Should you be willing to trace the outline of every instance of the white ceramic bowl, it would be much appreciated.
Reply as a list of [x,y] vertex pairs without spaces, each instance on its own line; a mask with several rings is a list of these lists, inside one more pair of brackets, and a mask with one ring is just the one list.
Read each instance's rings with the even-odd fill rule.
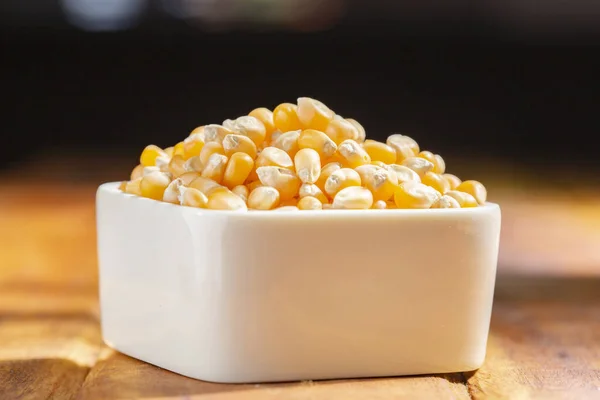
[[484,360],[491,312],[498,252],[501,216],[498,205],[492,204],[470,209],[254,212],[214,211],[178,206],[121,193],[116,183],[102,185],[97,192],[97,218],[102,330],[105,342],[120,352],[189,377],[216,382],[256,382],[445,373],[477,369]]

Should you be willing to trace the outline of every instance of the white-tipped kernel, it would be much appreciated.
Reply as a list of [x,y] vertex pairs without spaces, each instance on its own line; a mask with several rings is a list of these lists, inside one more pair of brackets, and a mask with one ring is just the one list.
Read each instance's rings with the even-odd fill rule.
[[158,166],[146,166],[148,167],[144,167],[142,176],[146,176],[151,174],[155,172],[162,172]]
[[301,199],[308,196],[316,198],[322,203],[327,203],[328,201],[325,195],[317,185],[313,184],[302,184],[299,190],[298,197]]
[[369,209],[373,204],[373,195],[368,189],[358,186],[350,186],[352,187],[347,187],[339,191],[335,196],[332,204],[334,209]]
[[280,195],[278,191],[274,187],[266,186],[262,186],[253,190],[250,194],[248,198],[248,206],[250,209],[265,210],[270,210],[274,208],[279,204],[280,200]]
[[314,184],[318,180],[321,170],[321,163],[319,153],[313,149],[306,148],[298,151],[295,156],[294,159],[297,176],[303,183]]
[[372,207],[374,209],[385,209],[387,208],[387,204],[386,202],[382,200],[379,200],[375,202]]
[[461,208],[461,207],[458,201],[452,197],[447,195],[443,195],[430,207],[433,208]]
[[189,172],[195,172],[202,173],[204,167],[201,161],[199,156],[193,156],[186,161],[184,165],[185,170]]
[[163,156],[158,156],[155,161],[155,166],[158,167],[161,172],[169,172],[169,164],[171,160],[171,158],[165,155]]
[[434,164],[426,159],[419,157],[408,157],[402,161],[401,165],[409,168],[418,174],[420,178],[423,178],[426,173],[433,170]]
[[344,157],[350,166],[350,167],[355,168],[361,165],[367,164],[371,162],[371,159],[367,152],[355,141],[351,139],[347,139],[340,143],[338,147],[338,151],[342,157]]
[[180,189],[183,185],[183,180],[179,178],[175,178],[167,187],[163,195],[163,201],[174,204],[181,204],[179,196],[180,196]]
[[224,138],[228,135],[235,133],[231,130],[221,125],[211,124],[204,127],[204,137],[205,143],[215,142],[222,143]]

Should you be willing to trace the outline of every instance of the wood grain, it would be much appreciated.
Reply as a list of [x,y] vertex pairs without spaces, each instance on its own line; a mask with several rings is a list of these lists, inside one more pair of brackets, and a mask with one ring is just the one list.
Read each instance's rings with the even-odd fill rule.
[[107,349],[106,355],[92,370],[85,381],[79,398],[87,400],[144,398],[149,399],[245,399],[250,400],[291,398],[301,400],[309,400],[340,398],[347,399],[428,399],[432,398],[449,399],[470,399],[469,395],[461,374],[396,378],[316,381],[270,384],[219,384],[195,380],[181,376],[112,351]]
[[485,365],[476,372],[468,376],[469,391],[474,399],[600,399],[600,278],[588,278],[583,285],[582,279],[530,277],[513,277],[508,280],[499,280],[498,287],[500,293],[495,302]]
[[88,318],[44,318],[8,318],[0,320],[0,399],[71,399],[76,397],[85,378],[94,364],[101,348],[101,343],[97,322]]

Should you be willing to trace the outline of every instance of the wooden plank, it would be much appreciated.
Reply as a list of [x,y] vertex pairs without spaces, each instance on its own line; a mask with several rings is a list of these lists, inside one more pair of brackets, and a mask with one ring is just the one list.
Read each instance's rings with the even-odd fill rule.
[[13,286],[27,283],[60,285],[73,288],[89,290],[97,285],[96,240],[95,228],[94,191],[88,188],[66,187],[39,187],[34,190],[30,187],[8,186],[0,190],[0,266],[2,270],[0,277],[0,285]]
[[579,276],[599,275],[600,253],[597,248],[600,241],[600,203],[597,199],[598,193],[578,193],[574,190],[562,193],[520,193],[513,190],[497,194],[495,199],[502,207],[502,220],[501,245],[499,257],[499,271],[515,273],[528,273]]
[[514,281],[499,280],[498,287],[500,293],[494,306],[486,362],[480,370],[468,376],[468,385],[471,396],[476,399],[600,399],[600,278],[576,279],[542,278],[522,277],[518,284]]
[[0,285],[0,318],[23,317],[61,317],[88,316],[99,320],[99,313],[98,296],[96,288],[92,290],[78,289],[60,285],[38,285],[30,283],[20,285]]
[[454,374],[439,376],[426,376],[397,378],[337,380],[268,384],[219,384],[190,379],[110,350],[106,349],[88,376],[78,399],[87,400],[114,399],[133,399],[137,398],[170,400],[179,399],[225,400],[230,399],[248,400],[293,398],[299,400],[338,399],[429,399],[433,398],[448,399],[470,399],[461,374]]
[[0,399],[70,399],[75,398],[91,367],[95,363],[101,347],[98,325],[94,319],[82,317],[64,318],[15,318],[0,318]]

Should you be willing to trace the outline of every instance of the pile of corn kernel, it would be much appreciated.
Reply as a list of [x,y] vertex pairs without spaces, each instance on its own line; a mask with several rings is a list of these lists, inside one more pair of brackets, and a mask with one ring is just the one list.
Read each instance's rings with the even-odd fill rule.
[[348,209],[415,209],[476,207],[485,203],[488,192],[481,183],[473,180],[462,181],[454,175],[445,173],[445,163],[442,157],[429,151],[421,151],[417,142],[408,136],[392,134],[385,143],[366,139],[365,130],[356,120],[339,116],[320,101],[305,97],[297,99],[297,104],[285,103],[279,105],[272,111],[266,108],[258,108],[234,120],[225,120],[221,125],[213,124],[198,127],[185,139],[172,147],[162,149],[154,145],[147,146],[142,152],[139,165],[134,168],[129,181],[122,182],[120,189],[126,193],[186,206],[220,210],[297,210]]

